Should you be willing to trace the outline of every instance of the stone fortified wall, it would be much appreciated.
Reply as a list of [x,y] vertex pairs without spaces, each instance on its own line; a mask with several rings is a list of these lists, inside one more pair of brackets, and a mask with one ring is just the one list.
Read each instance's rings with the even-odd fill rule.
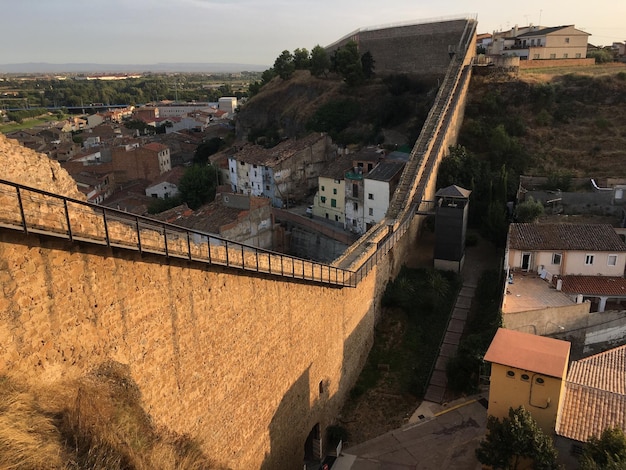
[[[111,359],[129,365],[132,376],[141,390],[145,407],[157,424],[201,440],[207,455],[232,468],[300,468],[307,434],[317,422],[323,429],[333,421],[362,366],[371,345],[381,293],[393,267],[389,255],[355,288],[333,288],[269,278],[247,276],[234,272],[176,260],[164,264],[162,259],[123,250],[87,245],[79,246],[66,241],[2,230],[0,234],[0,369],[26,382],[51,384],[72,379]],[[0,137],[0,162],[11,169],[10,179],[54,192],[77,196],[68,176],[57,164]]]
[[333,44],[326,48],[331,52],[343,46],[349,41],[354,40],[359,44],[360,54],[370,51],[375,61],[375,72],[380,73],[411,73],[429,75],[444,75],[450,62],[448,46],[456,47],[467,22],[464,18],[459,20],[392,27],[360,31]]

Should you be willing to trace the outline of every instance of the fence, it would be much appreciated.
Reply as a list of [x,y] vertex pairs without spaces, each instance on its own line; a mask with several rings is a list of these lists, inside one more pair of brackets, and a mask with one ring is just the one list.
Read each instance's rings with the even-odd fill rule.
[[210,234],[66,197],[0,179],[0,227],[21,231],[26,234],[33,233],[100,245],[158,255],[259,273],[344,287],[356,287],[355,273],[348,270],[263,249],[226,239]]

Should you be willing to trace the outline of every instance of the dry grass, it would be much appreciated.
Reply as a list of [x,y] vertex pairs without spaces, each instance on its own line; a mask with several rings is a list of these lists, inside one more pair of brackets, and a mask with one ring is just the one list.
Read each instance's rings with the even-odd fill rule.
[[203,454],[199,444],[191,439],[154,426],[142,407],[139,390],[130,377],[126,367],[117,363],[106,363],[91,374],[73,383],[48,387],[24,386],[7,377],[0,378],[0,468],[20,470],[58,469],[63,470],[86,469],[100,469],[159,470],[180,469],[199,470],[220,468]]

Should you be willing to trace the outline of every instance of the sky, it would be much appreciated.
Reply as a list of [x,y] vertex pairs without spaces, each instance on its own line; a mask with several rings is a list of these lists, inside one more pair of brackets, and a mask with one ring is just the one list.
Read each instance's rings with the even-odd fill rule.
[[498,2],[458,0],[153,0],[0,0],[0,64],[41,62],[52,63],[146,64],[165,63],[233,63],[271,66],[282,51],[328,45],[358,28],[415,21],[469,17],[479,19],[478,32],[491,32],[529,24],[555,26],[571,24],[591,34],[589,42],[596,45],[610,45],[613,41],[626,41],[626,0],[598,0],[591,2],[564,0],[512,2]]

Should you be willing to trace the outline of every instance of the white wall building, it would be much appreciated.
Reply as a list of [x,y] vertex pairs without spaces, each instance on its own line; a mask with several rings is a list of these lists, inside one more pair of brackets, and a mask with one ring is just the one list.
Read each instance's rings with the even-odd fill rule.
[[364,177],[364,219],[367,230],[384,218],[405,164],[404,162],[396,161],[383,161],[376,166],[368,175]]

